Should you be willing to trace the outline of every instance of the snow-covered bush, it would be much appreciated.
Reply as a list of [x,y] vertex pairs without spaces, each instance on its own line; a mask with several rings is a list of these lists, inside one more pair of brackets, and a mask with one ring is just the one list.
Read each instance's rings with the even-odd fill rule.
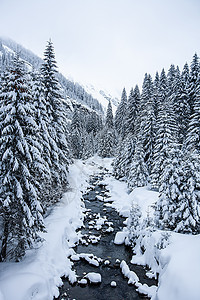
[[128,236],[126,239],[126,244],[130,244],[133,245],[138,237],[139,236],[140,228],[141,211],[139,206],[137,204],[133,203],[132,204],[132,205],[129,218],[128,221]]

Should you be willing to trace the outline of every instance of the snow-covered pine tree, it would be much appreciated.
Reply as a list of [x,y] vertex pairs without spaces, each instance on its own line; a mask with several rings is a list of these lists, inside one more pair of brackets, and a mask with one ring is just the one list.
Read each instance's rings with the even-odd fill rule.
[[80,119],[79,112],[77,107],[75,107],[72,119],[71,126],[70,134],[71,142],[71,148],[72,154],[74,158],[79,159],[82,157],[83,150],[82,137],[82,128],[80,123]]
[[196,85],[194,97],[193,113],[191,116],[189,124],[185,143],[184,148],[187,148],[188,153],[190,151],[192,152],[196,150],[200,153],[200,73],[197,81],[196,84]]
[[140,137],[138,140],[142,141],[142,146],[144,150],[144,161],[147,165],[147,167],[149,171],[149,173],[151,172],[154,143],[155,143],[155,139],[156,123],[154,107],[155,107],[153,95],[153,85],[152,81],[151,76],[146,74],[144,80],[143,84],[141,97],[140,126],[139,133]]
[[132,203],[130,214],[129,219],[128,217],[128,222],[127,226],[128,230],[128,244],[130,244],[133,246],[140,233],[141,225],[141,221],[140,221],[142,214],[140,208],[136,203]]
[[83,138],[82,139],[84,143],[83,144],[83,149],[82,158],[85,159],[86,159],[94,155],[95,153],[95,138],[92,130],[90,133],[89,133],[85,131],[83,131],[82,136],[83,134]]
[[153,156],[153,160],[151,176],[151,183],[153,189],[158,189],[160,185],[160,177],[162,173],[163,169],[163,165],[168,156],[169,149],[170,149],[172,144],[177,140],[177,130],[176,117],[174,112],[173,103],[168,99],[167,94],[167,80],[164,69],[160,77],[159,97],[158,110],[158,114],[156,124],[156,134],[154,150]]
[[134,134],[134,130],[136,121],[136,119],[139,109],[138,105],[139,100],[138,102],[139,89],[137,85],[133,91],[133,88],[131,89],[130,94],[128,98],[127,107],[127,113],[125,123],[125,135],[132,134],[132,135]]
[[184,165],[184,179],[182,191],[182,197],[178,203],[176,213],[175,231],[183,233],[189,233],[198,234],[200,231],[200,202],[198,198],[197,191],[200,187],[200,154],[196,151],[192,153],[188,153]]
[[50,193],[52,184],[51,179],[51,168],[52,164],[51,157],[51,153],[50,138],[48,130],[48,122],[49,122],[47,114],[46,106],[46,102],[44,96],[44,90],[42,82],[40,73],[34,69],[31,74],[31,92],[33,101],[34,113],[35,120],[38,126],[39,134],[39,142],[42,147],[41,154],[45,164],[46,170],[45,174],[40,174],[40,184],[39,191],[42,199],[42,203],[44,210],[49,206],[50,201],[51,197]]
[[76,129],[74,129],[71,133],[70,135],[71,139],[71,148],[72,154],[75,159],[79,159],[82,158],[83,148],[82,142],[82,138],[80,134],[80,133],[81,132]]
[[120,138],[118,142],[118,148],[116,152],[117,154],[115,159],[113,163],[113,167],[114,175],[117,178],[123,178],[123,177],[127,179],[129,172],[130,165],[135,151],[136,137],[137,133],[136,128],[138,127],[137,123],[138,119],[140,103],[141,99],[140,98],[140,94],[138,86],[136,85],[135,90],[131,89],[130,95],[128,100],[127,109],[127,113],[125,121],[125,135],[124,139]]
[[128,185],[131,190],[137,187],[141,187],[147,185],[149,180],[149,174],[147,166],[144,159],[145,159],[144,149],[143,148],[142,141],[140,140],[141,136],[139,137],[138,137],[135,148],[135,151],[132,162],[130,165],[130,167],[128,177]]
[[177,72],[176,73],[176,69],[174,65],[172,64],[169,69],[167,75],[167,94],[169,99],[174,93],[174,92],[176,85],[175,81]]
[[159,228],[164,229],[174,230],[176,228],[177,220],[177,208],[180,201],[183,201],[183,191],[182,193],[184,178],[183,153],[175,144],[173,146],[171,143],[171,150],[168,148],[169,153],[167,158],[165,159],[163,168],[160,180],[159,197],[156,205],[155,212],[155,223]]
[[107,109],[106,119],[106,123],[105,123],[108,128],[113,128],[114,124],[113,121],[113,117],[112,106],[110,100],[109,101]]
[[28,82],[25,73],[23,64],[19,59],[19,55],[16,55],[11,69],[5,78],[5,83],[3,92],[1,97],[0,120],[0,208],[0,214],[2,218],[2,227],[3,229],[1,241],[0,258],[1,261],[12,258],[17,260],[24,255],[26,249],[32,246],[34,241],[38,239],[38,232],[44,230],[42,214],[42,209],[39,201],[37,188],[39,184],[38,179],[38,174],[45,171],[45,166],[40,154],[41,147],[38,141],[38,127],[34,118],[34,109]]
[[54,48],[52,43],[50,39],[47,44],[44,54],[44,62],[41,67],[42,79],[44,87],[44,97],[45,95],[47,113],[49,121],[48,124],[48,131],[50,136],[51,156],[52,165],[51,169],[52,183],[52,202],[56,202],[60,198],[62,194],[67,188],[67,173],[69,161],[69,152],[65,129],[65,125],[66,121],[63,117],[64,116],[63,111],[62,96],[60,87],[56,76],[57,72],[57,67],[55,59]]
[[126,136],[126,137],[120,144],[118,151],[118,153],[115,158],[113,164],[113,172],[114,176],[118,179],[122,179],[123,177],[126,181],[127,180],[130,169],[130,167],[133,157],[135,151],[135,147],[136,141],[135,137],[130,133],[130,134]]
[[200,173],[199,154],[196,152],[187,156],[175,145],[169,152],[169,157],[165,162],[165,166],[161,178],[161,185],[159,191],[159,196],[155,213],[155,222],[159,228],[164,229],[172,230],[183,233],[199,233],[200,227],[200,204],[197,198],[196,189],[200,184]]
[[179,70],[180,69],[177,69],[175,81],[175,92],[174,99],[173,99],[176,116],[177,123],[178,129],[178,141],[182,146],[185,139],[187,131],[190,115],[191,114],[190,109],[189,101],[188,88],[189,73],[189,69],[187,64],[185,64],[181,76]]
[[121,101],[117,108],[115,116],[115,127],[117,134],[121,136],[123,139],[125,132],[125,124],[127,109],[127,96],[125,88],[124,88],[122,93],[121,100]]
[[114,151],[115,139],[115,134],[114,130],[107,129],[106,126],[99,134],[99,142],[98,155],[104,158],[107,157],[113,157],[114,155]]
[[92,111],[93,112],[88,112],[86,118],[85,122],[83,123],[86,123],[85,129],[86,129],[88,133],[89,133],[93,132],[94,136],[98,133],[98,131],[102,129],[101,126],[101,118],[96,112]]
[[110,101],[108,104],[106,118],[106,122],[105,126],[99,134],[99,145],[98,154],[102,157],[110,157],[114,156],[115,151],[116,139],[115,128],[114,130],[112,119],[113,116],[112,111],[112,107]]
[[[141,98],[140,91],[138,85],[136,85],[133,92],[134,92],[134,96],[136,108],[136,116],[135,120],[131,119],[129,123],[130,126],[132,120],[133,122],[134,120],[134,125],[133,134],[136,138],[139,132],[140,126],[140,120],[141,104]],[[128,109],[127,110],[127,115],[128,113],[129,115]],[[126,117],[128,121],[128,115]]]
[[189,100],[191,113],[193,113],[193,108],[195,100],[196,86],[200,71],[199,60],[199,58],[196,52],[193,57],[192,62],[190,68],[189,88]]
[[157,118],[158,109],[159,95],[159,87],[160,81],[158,72],[156,72],[155,78],[153,84],[153,91],[154,107],[155,117]]

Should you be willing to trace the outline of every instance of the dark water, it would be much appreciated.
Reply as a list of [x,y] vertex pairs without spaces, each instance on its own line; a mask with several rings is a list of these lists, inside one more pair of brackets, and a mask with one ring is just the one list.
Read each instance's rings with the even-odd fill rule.
[[[121,300],[138,299],[149,299],[146,297],[138,294],[134,286],[132,285],[128,285],[128,281],[122,274],[118,263],[116,263],[116,259],[125,260],[129,266],[130,270],[134,271],[139,278],[141,283],[146,283],[150,286],[156,284],[155,280],[147,278],[145,275],[145,267],[129,264],[132,256],[131,249],[123,245],[116,245],[113,243],[116,232],[122,230],[124,218],[120,217],[116,211],[112,208],[105,206],[103,201],[97,200],[96,195],[100,195],[109,200],[106,196],[107,191],[105,186],[99,185],[99,181],[103,177],[95,177],[97,176],[91,178],[91,187],[83,197],[85,201],[86,208],[89,212],[85,220],[85,228],[80,231],[84,235],[94,235],[98,236],[101,235],[100,241],[96,244],[91,243],[87,246],[83,244],[79,244],[75,249],[76,253],[89,253],[94,255],[103,259],[103,261],[98,268],[97,266],[90,265],[84,260],[80,260],[74,263],[74,268],[79,279],[83,278],[85,273],[92,272],[96,272],[101,274],[102,280],[101,284],[88,284],[84,287],[79,285],[78,283],[71,285],[66,278],[63,278],[63,285],[60,289],[60,295],[57,300],[71,299],[82,300],[94,300],[98,299],[100,300],[117,299]],[[105,232],[109,225],[104,224],[100,230],[93,229],[89,229],[89,222],[94,219],[99,212],[101,217],[106,216],[108,221],[113,222],[114,231],[110,233]],[[115,288],[110,286],[111,281],[115,281],[117,285]],[[105,266],[104,262],[105,260],[109,260],[110,264]]]

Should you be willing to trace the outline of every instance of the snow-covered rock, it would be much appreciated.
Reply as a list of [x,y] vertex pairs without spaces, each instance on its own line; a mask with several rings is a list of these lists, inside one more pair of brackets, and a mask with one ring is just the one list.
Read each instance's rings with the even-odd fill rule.
[[109,233],[114,231],[114,228],[112,227],[108,227],[105,231]]
[[[137,291],[141,294],[147,295],[147,296],[151,298],[155,296],[156,295],[157,287],[158,286],[153,285],[149,287],[147,284],[144,284],[139,283],[135,284],[137,288]],[[180,299],[181,300],[178,296],[177,299]],[[167,298],[165,299],[169,299],[171,298]]]
[[137,275],[134,271],[130,271],[128,275],[129,281],[128,279],[128,284],[134,284],[140,281],[139,280],[139,279]]
[[98,267],[99,266],[99,262],[102,260],[98,258],[92,254],[82,253],[78,255],[80,256],[79,257],[85,260],[91,265]]
[[127,264],[123,259],[120,265],[120,267],[124,276],[127,277],[129,277],[130,270]]
[[117,285],[115,281],[112,281],[110,285],[112,286],[110,287],[116,287]]
[[117,232],[115,236],[114,243],[115,244],[119,245],[124,243],[125,239],[127,236],[127,232],[122,231],[118,231],[120,232]]
[[81,285],[87,285],[87,279],[83,278],[79,281],[77,282]]
[[80,259],[79,255],[75,254],[73,256],[72,254],[70,258],[72,261],[76,261],[80,260]]
[[90,282],[91,283],[100,283],[101,281],[101,274],[100,273],[90,272],[84,277],[87,278]]

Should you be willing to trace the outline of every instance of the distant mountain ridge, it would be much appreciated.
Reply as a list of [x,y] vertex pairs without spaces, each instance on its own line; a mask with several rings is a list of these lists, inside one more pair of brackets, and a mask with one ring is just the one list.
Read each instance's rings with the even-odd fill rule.
[[[58,79],[61,86],[63,90],[64,97],[67,99],[71,99],[74,104],[74,100],[75,101],[81,104],[85,105],[99,113],[103,114],[107,106],[109,99],[112,103],[115,107],[117,102],[116,98],[113,99],[111,95],[107,93],[102,90],[97,92],[94,87],[90,88],[81,84],[68,79],[60,73],[58,73]],[[26,64],[35,69],[39,69],[43,61],[41,58],[36,55],[31,51],[25,48],[14,41],[9,39],[0,37],[0,68],[4,68],[12,59],[13,55],[18,51],[20,58],[26,62]]]
[[90,94],[100,102],[104,109],[104,112],[106,109],[109,101],[111,101],[113,110],[114,114],[120,101],[117,97],[113,97],[108,91],[104,90],[101,88],[94,86],[90,84],[81,84],[88,93]]

